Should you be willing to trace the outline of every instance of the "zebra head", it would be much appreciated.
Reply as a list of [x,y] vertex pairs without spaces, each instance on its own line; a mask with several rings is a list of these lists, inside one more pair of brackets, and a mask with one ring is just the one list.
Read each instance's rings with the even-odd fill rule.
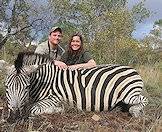
[[24,66],[18,69],[13,65],[14,66],[11,66],[7,75],[5,83],[6,89],[7,104],[9,109],[9,115],[8,120],[9,122],[13,122],[13,121],[18,119],[22,117],[26,114],[27,107],[29,102],[29,96],[30,78],[30,74],[37,70],[38,66],[39,65]]

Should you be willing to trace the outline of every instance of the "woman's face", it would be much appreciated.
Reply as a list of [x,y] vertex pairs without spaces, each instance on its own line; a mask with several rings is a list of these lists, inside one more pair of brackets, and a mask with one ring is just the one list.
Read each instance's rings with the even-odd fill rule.
[[72,50],[76,51],[79,50],[80,46],[81,48],[81,41],[79,36],[75,36],[72,38],[71,45]]

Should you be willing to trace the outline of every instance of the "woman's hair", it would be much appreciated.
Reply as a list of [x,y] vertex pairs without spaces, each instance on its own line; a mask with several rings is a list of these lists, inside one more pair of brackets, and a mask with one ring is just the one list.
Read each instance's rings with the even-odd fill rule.
[[[72,53],[77,54],[78,54],[84,50],[83,45],[83,39],[81,34],[80,33],[76,33],[72,35],[70,40],[68,44],[68,53],[70,54],[74,54]],[[72,42],[74,36],[78,36],[80,38],[81,44],[80,48],[76,51],[73,50],[71,46],[71,42]]]

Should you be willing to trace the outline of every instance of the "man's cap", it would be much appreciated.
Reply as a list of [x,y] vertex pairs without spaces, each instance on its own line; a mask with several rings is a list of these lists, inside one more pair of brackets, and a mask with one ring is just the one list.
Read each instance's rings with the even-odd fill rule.
[[62,29],[59,27],[52,27],[50,31],[50,34],[55,31],[60,31],[58,32],[62,33]]

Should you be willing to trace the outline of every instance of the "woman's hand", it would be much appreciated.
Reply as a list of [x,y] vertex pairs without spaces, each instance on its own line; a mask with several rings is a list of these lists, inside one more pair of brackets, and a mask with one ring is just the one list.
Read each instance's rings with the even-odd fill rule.
[[82,68],[80,64],[75,64],[77,65],[72,65],[68,66],[68,69],[73,70],[77,69]]

